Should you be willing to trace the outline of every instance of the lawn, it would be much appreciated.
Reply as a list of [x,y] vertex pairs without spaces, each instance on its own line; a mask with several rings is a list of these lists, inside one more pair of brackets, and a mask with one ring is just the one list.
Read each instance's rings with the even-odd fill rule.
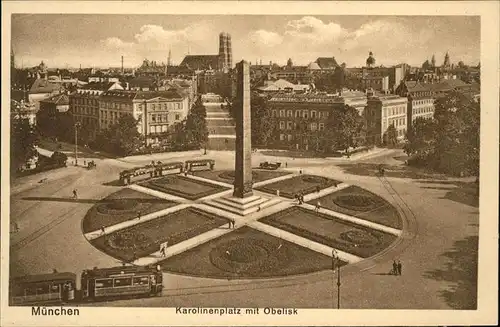
[[166,193],[185,198],[190,200],[194,200],[230,189],[225,187],[207,182],[192,179],[187,177],[175,175],[171,175],[155,179],[140,183],[138,184],[140,185]]
[[256,188],[258,190],[273,194],[276,194],[276,191],[279,190],[281,196],[289,198],[294,198],[295,194],[301,193],[305,195],[316,191],[318,187],[322,189],[337,185],[342,182],[336,180],[324,177],[311,175],[300,175],[294,177],[279,181]]
[[111,226],[128,220],[137,218],[139,212],[144,215],[165,209],[175,205],[177,203],[125,188],[116,192],[101,200],[90,209],[85,216],[82,222],[82,228],[84,233],[92,232],[101,228]]
[[[331,269],[332,259],[327,256],[245,226],[241,228],[168,259],[160,263],[162,269],[176,273],[212,278],[236,279],[241,278],[260,278],[279,277],[309,273],[322,270]],[[342,265],[347,264],[342,261]]]
[[128,262],[134,260],[134,247],[135,249],[135,259],[146,256],[159,250],[160,244],[168,241],[169,246],[176,244],[213,229],[219,227],[228,223],[228,220],[195,208],[186,208],[155,219],[144,222],[95,239],[91,241],[93,245],[102,251],[118,259]]
[[[234,181],[234,170],[224,170],[222,171],[199,171],[194,173],[195,176],[197,176],[209,179],[227,183],[232,185]],[[255,183],[271,179],[290,174],[290,172],[283,171],[279,171],[261,170],[254,169],[252,172],[252,179],[254,183]]]
[[260,219],[261,222],[287,231],[303,237],[364,258],[372,256],[389,246],[396,238],[395,236],[347,222],[341,221],[330,216],[322,213],[317,214],[309,210],[299,207],[293,207],[267,217]]
[[322,206],[328,209],[367,220],[398,229],[402,229],[402,220],[396,208],[387,201],[379,196],[357,186],[350,186],[346,188],[309,202],[312,206],[319,200]]

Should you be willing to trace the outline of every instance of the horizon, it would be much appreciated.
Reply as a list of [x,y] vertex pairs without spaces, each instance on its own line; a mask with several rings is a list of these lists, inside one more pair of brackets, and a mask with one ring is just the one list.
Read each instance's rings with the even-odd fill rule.
[[261,62],[267,65],[270,61],[284,66],[289,57],[296,66],[303,66],[315,61],[319,57],[334,57],[340,66],[344,61],[348,67],[363,67],[369,51],[373,51],[377,66],[383,65],[387,67],[402,63],[418,67],[435,55],[437,67],[442,64],[446,51],[450,56],[451,62],[456,64],[461,61],[470,66],[476,66],[480,60],[480,20],[478,16],[325,16],[283,15],[278,16],[262,15],[255,16],[245,15],[99,15],[77,14],[13,14],[12,19],[12,47],[15,57],[16,67],[34,67],[42,61],[50,68],[77,69],[81,66],[87,68],[121,68],[121,56],[124,55],[124,68],[138,68],[144,59],[167,63],[169,50],[172,52],[172,65],[178,65],[187,54],[193,55],[218,54],[218,36],[220,32],[228,32],[232,35],[233,64],[243,59],[252,63]]

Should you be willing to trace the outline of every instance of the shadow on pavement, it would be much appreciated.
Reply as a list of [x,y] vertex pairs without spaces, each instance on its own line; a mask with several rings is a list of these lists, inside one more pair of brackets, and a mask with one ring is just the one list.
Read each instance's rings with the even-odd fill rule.
[[438,269],[430,271],[424,273],[424,277],[453,284],[452,286],[440,291],[440,295],[446,302],[449,306],[455,309],[467,309],[472,310],[477,309],[477,281],[478,259],[478,236],[470,236],[462,240],[456,241],[452,249],[439,255],[447,260],[445,269]]
[[[427,172],[421,169],[416,168],[407,166],[395,165],[384,165],[385,173],[386,177],[400,178],[421,179],[429,179],[438,180],[446,178],[442,175],[437,173],[431,172]],[[339,164],[338,167],[342,169],[344,173],[362,176],[376,176],[379,171],[380,164],[376,163],[350,163],[346,164]]]
[[99,200],[100,199],[75,199],[71,198],[51,197],[23,197],[22,200],[33,201],[44,201],[63,202],[92,204],[97,203],[105,204],[108,203],[114,203],[114,200],[129,200],[134,201],[140,203],[166,203],[171,202],[165,199],[153,198],[123,198]]
[[107,186],[123,186],[123,184],[118,180],[113,180],[113,181],[102,183],[102,185]]
[[[441,199],[445,199],[468,205],[474,207],[479,207],[479,200],[478,185],[474,182],[450,181],[436,181],[422,180],[418,183],[427,184],[432,184],[436,186],[421,186],[422,188],[429,189],[445,190],[448,191]],[[438,186],[438,184],[442,184],[444,186]]]

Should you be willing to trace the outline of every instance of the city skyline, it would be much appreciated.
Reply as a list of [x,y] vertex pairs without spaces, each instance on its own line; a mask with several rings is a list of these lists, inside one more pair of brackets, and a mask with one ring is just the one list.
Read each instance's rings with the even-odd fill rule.
[[480,58],[480,20],[478,16],[291,16],[257,16],[227,15],[211,16],[189,15],[114,15],[46,14],[22,15],[12,15],[12,44],[17,66],[29,67],[39,64],[42,60],[50,67],[120,67],[123,54],[125,67],[137,67],[146,59],[166,63],[170,49],[173,63],[178,65],[186,54],[216,54],[218,50],[218,32],[228,32],[232,35],[234,63],[244,59],[253,63],[257,60],[267,65],[271,60],[283,66],[290,57],[296,65],[305,65],[319,57],[335,57],[339,64],[344,62],[350,67],[364,65],[369,51],[373,52],[378,65],[388,66],[404,62],[417,67],[434,55],[438,66],[442,64],[445,53],[449,52],[452,64],[461,61],[470,65],[477,65]]

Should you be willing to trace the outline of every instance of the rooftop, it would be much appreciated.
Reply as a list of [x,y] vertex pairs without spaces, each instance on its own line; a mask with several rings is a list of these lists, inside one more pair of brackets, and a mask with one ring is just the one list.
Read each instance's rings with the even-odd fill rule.
[[181,66],[191,69],[198,70],[217,69],[219,62],[219,55],[186,55],[180,65]]
[[36,79],[31,87],[29,92],[30,94],[43,93],[50,93],[62,90],[62,86],[60,84],[52,83],[44,79]]
[[46,99],[40,101],[40,102],[56,104],[57,105],[68,105],[69,103],[69,99],[68,95],[63,93],[64,94],[58,94],[50,97]]

